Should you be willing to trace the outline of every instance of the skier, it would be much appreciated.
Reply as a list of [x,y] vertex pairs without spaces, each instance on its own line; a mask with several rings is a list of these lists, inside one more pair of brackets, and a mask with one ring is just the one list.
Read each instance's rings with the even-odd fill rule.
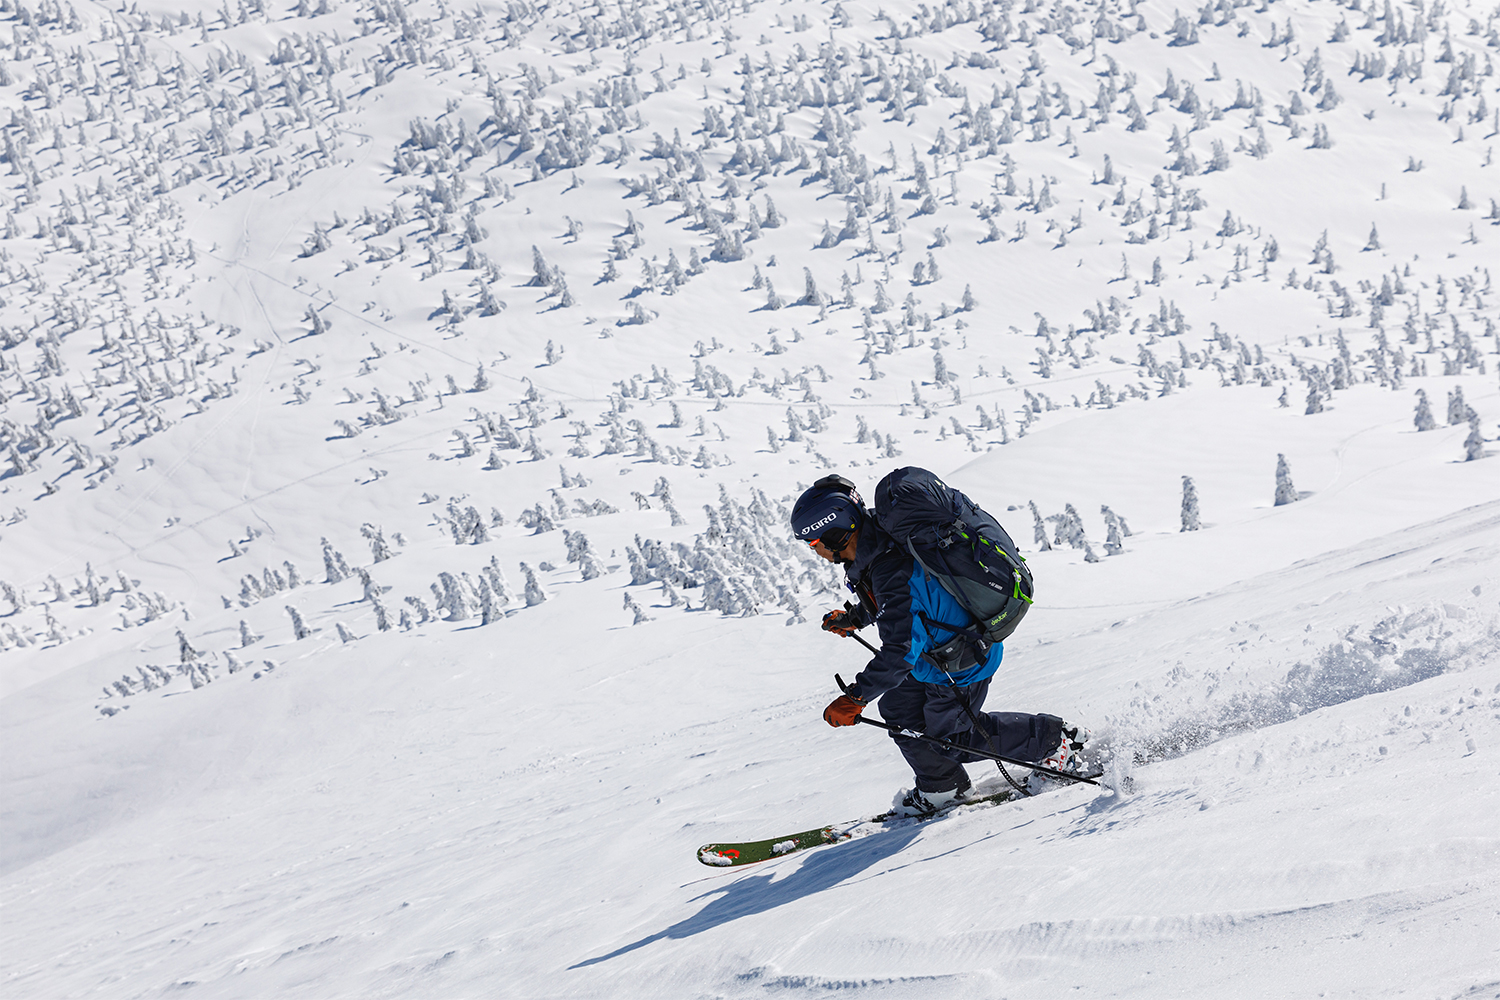
[[[792,508],[793,533],[824,559],[844,566],[847,584],[859,600],[825,616],[822,628],[845,637],[872,623],[877,626],[882,648],[824,712],[824,720],[834,727],[855,725],[862,711],[878,697],[881,715],[887,723],[1061,771],[1081,773],[1088,730],[1053,715],[980,711],[1004,650],[998,642],[982,653],[972,640],[940,626],[944,621],[966,628],[973,620],[954,597],[881,527],[849,479],[829,475],[804,492]],[[939,747],[925,741],[892,734],[915,777],[915,787],[898,794],[894,808],[904,815],[929,815],[957,801],[972,787],[963,764],[984,758]],[[976,720],[985,732],[974,732]]]

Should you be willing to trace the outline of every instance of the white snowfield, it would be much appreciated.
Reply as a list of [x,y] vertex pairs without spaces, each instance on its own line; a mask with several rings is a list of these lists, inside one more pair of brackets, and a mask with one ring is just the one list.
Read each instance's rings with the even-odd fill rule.
[[[553,4],[254,0],[233,5],[0,1],[0,996],[12,998],[614,998],[1500,997],[1500,311],[1496,307],[1500,10],[1470,3],[1307,0],[1166,7],[1100,2]],[[1054,713],[1094,729],[1105,788],[1074,787],[731,870],[697,863],[701,843],[778,837],[881,812],[911,777],[883,733],[826,727],[819,715],[867,654],[817,625],[847,598],[836,572],[789,537],[790,502],[827,471],[873,486],[903,464],[932,468],[1001,519],[1035,571],[1038,601],[1007,647],[987,708]],[[971,764],[982,791],[1003,779]]]

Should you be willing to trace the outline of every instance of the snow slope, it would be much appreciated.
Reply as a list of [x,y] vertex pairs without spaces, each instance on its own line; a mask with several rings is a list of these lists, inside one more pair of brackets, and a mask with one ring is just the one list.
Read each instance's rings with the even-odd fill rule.
[[[213,9],[0,3],[0,104],[7,223],[0,235],[0,612],[0,969],[6,997],[753,996],[1500,996],[1497,751],[1500,741],[1500,525],[1493,241],[1497,12],[1463,4],[1222,3],[1179,13],[1138,5],[488,4],[354,2]],[[699,843],[790,832],[879,812],[910,776],[879,733],[827,728],[818,715],[863,653],[816,628],[842,588],[783,528],[790,500],[829,469],[872,486],[902,463],[932,467],[1002,517],[1037,573],[1039,602],[1010,643],[988,707],[1052,712],[1092,725],[1109,754],[1106,790],[1072,788],[727,873],[696,864]],[[1192,477],[1203,525],[1183,531],[1184,477]],[[1300,499],[1275,505],[1279,456]],[[1132,533],[1107,539],[1106,505]]]

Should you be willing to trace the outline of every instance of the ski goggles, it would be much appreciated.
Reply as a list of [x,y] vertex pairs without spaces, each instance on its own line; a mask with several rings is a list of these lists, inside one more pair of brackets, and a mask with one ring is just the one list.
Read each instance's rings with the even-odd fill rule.
[[840,552],[847,544],[854,533],[853,529],[836,528],[828,531],[808,542],[810,547],[814,547],[821,543],[824,548],[832,552]]

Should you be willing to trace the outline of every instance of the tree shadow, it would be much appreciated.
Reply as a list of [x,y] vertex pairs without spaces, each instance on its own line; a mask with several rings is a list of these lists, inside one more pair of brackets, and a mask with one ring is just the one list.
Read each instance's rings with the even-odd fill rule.
[[743,917],[756,915],[834,887],[904,849],[921,831],[916,825],[909,828],[882,833],[810,854],[799,868],[787,877],[775,881],[773,872],[745,878],[696,898],[714,897],[696,914],[653,934],[606,954],[579,962],[568,968],[577,969],[594,965],[619,957],[660,940],[687,938]]

